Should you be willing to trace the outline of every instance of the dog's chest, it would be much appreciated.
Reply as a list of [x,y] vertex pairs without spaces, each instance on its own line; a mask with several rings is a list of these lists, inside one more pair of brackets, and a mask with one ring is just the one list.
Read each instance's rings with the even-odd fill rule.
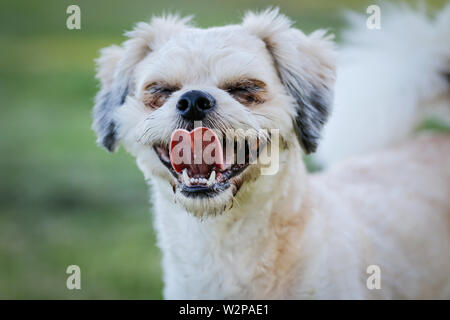
[[164,202],[157,205],[156,212],[155,226],[158,232],[158,241],[163,253],[163,264],[165,287],[164,292],[165,298],[174,299],[195,299],[199,298],[238,299],[261,297],[265,296],[276,280],[271,273],[266,272],[267,267],[271,264],[271,250],[264,241],[259,240],[263,231],[250,221],[236,221],[223,219],[220,223],[207,221],[200,221],[173,205]]

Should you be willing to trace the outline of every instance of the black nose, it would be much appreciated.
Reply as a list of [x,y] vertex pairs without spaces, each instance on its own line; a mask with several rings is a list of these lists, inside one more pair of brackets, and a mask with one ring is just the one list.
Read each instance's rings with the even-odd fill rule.
[[202,120],[206,116],[207,112],[211,111],[215,104],[215,99],[208,93],[196,90],[192,90],[185,93],[181,96],[177,104],[177,110],[180,115],[187,120],[195,121],[198,120]]

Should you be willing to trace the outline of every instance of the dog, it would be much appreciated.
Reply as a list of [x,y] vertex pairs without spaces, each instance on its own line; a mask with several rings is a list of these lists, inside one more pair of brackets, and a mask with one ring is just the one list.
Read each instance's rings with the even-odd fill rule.
[[[338,58],[332,36],[322,29],[306,35],[276,9],[247,13],[240,24],[201,29],[194,26],[189,18],[175,16],[153,17],[149,23],[138,23],[121,46],[111,46],[101,50],[97,75],[101,85],[93,112],[93,127],[98,137],[98,144],[113,152],[120,144],[136,158],[137,164],[151,186],[158,244],[163,254],[164,297],[168,299],[365,299],[450,298],[450,136],[444,133],[410,137],[414,122],[407,112],[416,113],[432,104],[448,106],[449,40],[450,5],[432,22],[422,14],[398,12],[390,16],[395,20],[407,16],[420,17],[400,32],[386,29],[380,39],[361,36],[346,47],[349,68],[353,59],[361,69],[336,69]],[[275,174],[262,174],[263,165],[257,161],[226,165],[220,161],[222,146],[231,129],[253,130],[257,136],[256,154],[274,147],[275,135],[258,133],[264,130],[278,129],[279,141],[277,150],[279,166]],[[211,164],[175,165],[173,157],[177,133],[195,144],[194,132],[211,132],[219,159]],[[373,104],[369,99],[382,102],[397,113],[386,129],[392,133],[401,128],[405,140],[393,138],[364,144],[369,128],[357,129],[360,122],[377,132],[376,119],[363,120],[377,110],[368,110]],[[332,111],[336,73],[338,88],[335,105],[336,119],[332,115],[318,159],[330,168],[318,173],[308,174],[303,161],[303,154],[312,154],[317,150],[323,128]],[[423,43],[412,42],[411,28],[423,26],[434,36]],[[403,52],[434,62],[416,66],[417,60],[387,51],[390,43],[403,48]],[[401,64],[396,70],[420,70],[402,75],[390,75],[396,60]],[[378,272],[378,285],[370,286],[371,269]],[[361,86],[381,83],[385,91]],[[391,60],[386,65],[379,57]],[[375,76],[377,81],[362,81]]]

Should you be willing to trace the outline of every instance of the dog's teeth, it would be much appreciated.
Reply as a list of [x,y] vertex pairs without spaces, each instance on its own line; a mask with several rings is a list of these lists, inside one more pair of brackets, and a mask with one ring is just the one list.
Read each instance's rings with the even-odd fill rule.
[[213,185],[215,181],[216,176],[216,172],[213,170],[210,175],[209,179],[207,183],[209,186]]
[[184,169],[183,172],[183,179],[185,184],[189,186],[190,186],[190,179],[187,172],[187,169]]

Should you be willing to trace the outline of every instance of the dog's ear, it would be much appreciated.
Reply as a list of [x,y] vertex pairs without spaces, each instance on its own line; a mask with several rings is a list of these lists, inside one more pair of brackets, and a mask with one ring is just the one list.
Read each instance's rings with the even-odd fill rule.
[[173,35],[178,33],[189,24],[191,17],[186,17],[170,16],[152,18],[150,23],[139,22],[131,32],[124,33],[129,39],[123,42],[121,46],[112,46],[101,49],[100,56],[96,61],[97,65],[97,73],[96,77],[99,79],[101,87],[96,97],[95,104],[93,111],[93,128],[97,135],[97,143],[112,152],[118,147],[117,125],[114,120],[114,111],[119,107],[125,103],[127,96],[133,93],[134,85],[133,75],[135,66],[153,50],[166,41]]
[[333,95],[333,87],[335,79],[335,55],[333,39],[332,35],[327,36],[325,30],[319,30],[307,36],[299,30],[292,27],[292,23],[286,16],[279,14],[278,9],[271,9],[258,13],[247,12],[242,24],[244,28],[265,42],[266,46],[272,57],[279,76],[288,93],[293,99],[296,109],[296,116],[294,120],[294,126],[300,143],[306,154],[316,151],[321,130],[331,110]]

